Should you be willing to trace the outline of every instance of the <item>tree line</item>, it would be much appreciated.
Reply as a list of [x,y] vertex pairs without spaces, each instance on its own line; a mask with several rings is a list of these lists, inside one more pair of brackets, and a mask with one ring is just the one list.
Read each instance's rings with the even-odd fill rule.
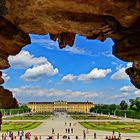
[[131,118],[136,118],[140,119],[140,97],[135,98],[137,99],[131,99],[129,100],[129,104],[124,100],[121,101],[119,105],[114,104],[106,105],[108,104],[104,105],[106,104],[95,105],[95,107],[91,108],[90,112],[91,111],[92,112],[106,114],[121,116],[125,117],[124,116]]

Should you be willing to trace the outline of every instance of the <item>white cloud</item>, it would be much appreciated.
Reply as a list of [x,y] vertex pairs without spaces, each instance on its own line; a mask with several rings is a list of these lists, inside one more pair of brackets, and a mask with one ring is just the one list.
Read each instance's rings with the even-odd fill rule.
[[20,68],[24,69],[29,67],[32,66],[42,64],[44,64],[48,62],[47,58],[43,57],[35,57],[35,56],[30,54],[28,51],[22,50],[20,53],[15,56],[9,56],[9,59],[8,57],[11,66],[13,66],[15,68]]
[[9,76],[5,73],[3,71],[2,76],[2,77],[6,83],[8,80],[10,80],[10,76]]
[[53,89],[49,89],[33,86],[22,86],[24,87],[17,88],[13,88],[9,89],[14,93],[15,98],[16,97],[26,96],[30,97],[28,96],[35,97],[42,97],[47,98],[45,97],[50,98],[48,97],[52,98],[51,97],[57,98],[55,97],[60,97],[64,99],[71,98],[75,98],[73,99],[77,98],[79,98],[77,99],[82,98],[86,99],[93,98],[100,96],[101,93],[91,92],[78,91],[74,91],[67,89],[68,90]]
[[[113,74],[112,73],[111,79],[114,80],[128,80],[129,78],[129,77],[126,73],[125,71],[127,68],[132,66],[132,63],[127,63],[127,66],[126,67],[122,67],[122,65],[117,65],[116,68],[117,71]],[[116,64],[115,63],[115,65],[116,65]]]
[[78,80],[82,81],[86,81],[90,80],[103,78],[107,76],[107,73],[108,75],[111,71],[111,69],[102,69],[94,68],[93,70],[86,74],[82,74],[78,76]]
[[37,81],[42,79],[43,78],[49,78],[57,74],[58,74],[58,69],[53,67],[53,65],[46,59],[48,58],[42,57],[36,57],[28,52],[29,51],[22,50],[18,55],[14,56],[10,56],[9,59],[11,65],[15,68],[21,68],[26,69],[25,73],[21,76],[21,78],[27,81]]
[[133,86],[129,85],[128,86],[124,86],[120,88],[120,91],[124,92],[128,92],[135,91],[137,89]]
[[61,81],[64,82],[70,82],[72,81],[77,77],[72,74],[67,74],[69,75],[64,76]]
[[76,76],[77,75],[69,74],[63,77],[61,81],[64,82],[70,82],[74,80],[84,81],[88,81],[96,79],[100,79],[105,77],[110,73],[113,71],[110,69],[101,69],[96,68],[92,69],[89,73],[85,74],[81,74]]
[[125,72],[126,67],[125,69],[124,67],[120,69],[114,73],[111,77],[112,80],[128,80],[129,78],[129,77]]
[[37,81],[42,79],[43,78],[49,78],[57,74],[58,74],[58,69],[56,68],[54,69],[51,63],[48,62],[45,64],[35,66],[32,68],[27,69],[24,74],[25,75],[23,75],[20,77],[27,81]]
[[134,94],[137,96],[140,96],[140,90],[136,90]]
[[123,93],[112,96],[111,99],[113,99],[124,98],[130,96],[130,94],[126,92],[123,92]]
[[86,55],[88,53],[86,51],[75,46],[71,47],[67,47],[63,49],[62,50],[62,51],[66,51],[74,54],[81,54]]

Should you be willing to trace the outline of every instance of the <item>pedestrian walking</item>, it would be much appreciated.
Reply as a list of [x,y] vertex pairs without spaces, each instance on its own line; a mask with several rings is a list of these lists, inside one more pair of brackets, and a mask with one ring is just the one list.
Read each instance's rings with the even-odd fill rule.
[[71,128],[71,133],[73,133],[73,128]]
[[52,128],[52,134],[54,134],[54,128]]
[[121,139],[121,133],[119,131],[118,136],[118,138]]
[[83,132],[83,138],[86,139],[86,133],[84,129]]
[[20,136],[20,130],[18,130],[18,136]]
[[70,132],[70,128],[68,128],[68,135]]
[[113,134],[114,136],[115,132],[113,129]]
[[57,139],[59,139],[59,133],[57,133]]
[[96,139],[96,133],[94,133],[94,139]]
[[67,127],[65,130],[65,133],[67,133]]

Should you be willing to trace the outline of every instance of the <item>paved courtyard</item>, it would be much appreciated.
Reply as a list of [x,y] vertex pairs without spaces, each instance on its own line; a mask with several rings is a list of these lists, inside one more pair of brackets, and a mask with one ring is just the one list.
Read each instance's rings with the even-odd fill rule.
[[[95,132],[97,136],[96,140],[104,140],[106,135],[107,136],[112,135],[112,132],[104,131],[92,130],[88,130],[82,126],[78,123],[80,121],[72,119],[71,117],[64,113],[56,113],[55,116],[50,117],[48,120],[41,120],[41,122],[43,122],[40,126],[32,130],[30,130],[31,136],[31,140],[35,139],[34,138],[34,136],[39,136],[37,137],[42,139],[40,140],[47,140],[48,136],[53,136],[55,140],[56,138],[57,140],[57,136],[59,133],[59,140],[60,140],[64,139],[62,137],[65,135],[70,137],[70,139],[75,140],[75,139],[77,135],[79,140],[83,140],[83,133],[85,130],[86,136],[86,140],[93,140],[94,138],[94,134]],[[127,140],[125,139],[130,138],[132,140],[140,140],[140,134],[138,133],[121,133],[122,140]],[[68,130],[69,128],[70,132],[71,133],[66,132],[66,128]],[[118,138],[118,133],[116,133],[115,134]],[[73,129],[73,133],[71,132],[71,128]],[[52,129],[54,129],[54,133],[52,133]],[[122,121],[126,121],[125,118],[124,120],[120,120]],[[17,132],[14,132],[14,134],[17,134]],[[17,138],[18,140],[20,139],[18,138]],[[40,136],[42,137],[39,137]]]

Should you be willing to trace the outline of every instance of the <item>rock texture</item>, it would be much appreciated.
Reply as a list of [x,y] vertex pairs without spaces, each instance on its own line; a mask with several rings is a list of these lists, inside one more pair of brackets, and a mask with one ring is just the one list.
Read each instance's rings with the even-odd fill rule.
[[[107,37],[111,37],[114,40],[113,53],[115,56],[124,61],[133,62],[133,67],[126,70],[127,74],[129,75],[132,82],[137,88],[140,88],[140,70],[139,66],[140,62],[140,46],[139,48],[140,40],[139,36],[140,32],[140,0],[76,0],[23,0],[25,1],[17,0],[1,0],[0,3],[0,69],[5,69],[9,67],[9,64],[7,59],[9,55],[15,55],[20,52],[21,48],[30,43],[29,33],[40,34],[45,34],[50,33],[50,39],[54,40],[58,39],[60,49],[63,48],[67,45],[72,46],[74,42],[75,38],[75,34],[79,34],[86,37],[88,39],[98,39],[104,41]],[[4,83],[0,74],[0,84]],[[10,94],[4,95],[8,97],[11,93],[7,92]],[[1,86],[1,88],[4,93],[4,89]],[[3,107],[6,106],[2,103]]]
[[7,109],[12,108],[16,108],[17,106],[17,102],[15,98],[13,97],[12,92],[6,89],[4,89],[1,85],[0,87],[0,108],[4,108]]
[[0,70],[0,84],[3,84],[4,82],[3,78],[2,77],[2,72]]

